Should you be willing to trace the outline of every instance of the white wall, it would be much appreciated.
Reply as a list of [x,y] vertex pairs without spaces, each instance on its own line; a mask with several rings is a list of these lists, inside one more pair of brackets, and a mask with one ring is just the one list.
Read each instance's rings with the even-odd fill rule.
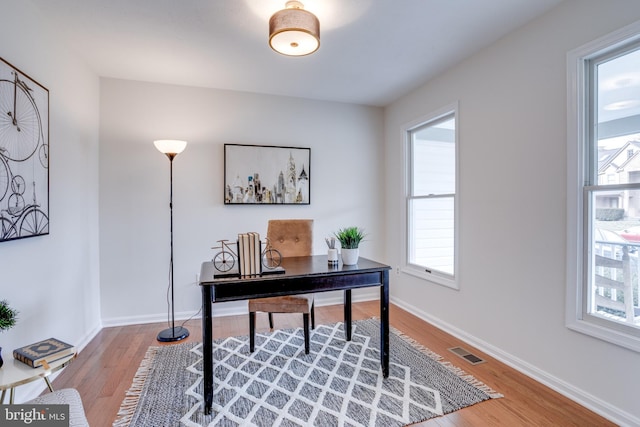
[[[20,312],[17,326],[0,334],[0,344],[5,362],[11,363],[13,348],[53,336],[81,347],[100,329],[98,245],[98,183],[97,179],[99,79],[58,41],[55,31],[29,2],[3,1],[0,16],[0,38],[3,42],[0,54],[4,59],[37,81],[49,90],[50,126],[50,180],[49,199],[50,235],[0,243],[0,299],[6,299]],[[44,389],[44,382],[38,381],[18,389],[16,401],[23,401]]]
[[[196,277],[201,261],[211,258],[213,242],[250,229],[265,233],[268,218],[303,217],[316,219],[314,252],[325,253],[322,237],[341,227],[357,223],[371,234],[361,254],[398,266],[401,193],[400,127],[453,101],[460,100],[461,205],[460,290],[455,291],[401,274],[392,274],[392,297],[400,304],[621,423],[640,424],[636,393],[640,377],[638,354],[571,331],[564,327],[565,253],[566,52],[640,18],[640,3],[633,0],[567,0],[552,12],[508,36],[383,111],[374,108],[260,95],[104,79],[100,81],[58,41],[54,29],[26,2],[3,2],[0,26],[4,57],[50,90],[51,129],[51,235],[0,243],[0,294],[21,312],[18,326],[0,336],[5,358],[20,345],[53,335],[81,346],[100,328],[100,316],[108,324],[164,319],[168,263],[168,160],[154,149],[152,141],[159,138],[185,138],[190,144],[174,163],[177,313],[182,317],[196,312],[200,304]],[[223,206],[222,201],[223,143],[303,146],[312,148],[311,206]],[[19,402],[43,388],[35,383],[18,389]],[[230,304],[217,312],[236,312],[244,307]]]
[[392,299],[398,303],[623,424],[640,425],[640,408],[637,404],[637,390],[640,383],[640,354],[569,330],[565,326],[566,148],[566,52],[640,19],[640,1],[567,0],[551,12],[516,31],[388,107],[385,112],[387,191],[387,257],[393,265],[400,265],[400,212],[402,188],[401,163],[402,125],[459,100],[460,168],[460,290],[456,291],[402,274],[393,274]]
[[[384,138],[382,109],[344,104],[226,91],[108,79],[101,79],[100,168],[100,250],[102,314],[105,325],[166,320],[167,316],[166,294],[169,264],[169,160],[152,145],[154,139],[183,139],[188,141],[187,149],[174,160],[174,234],[176,318],[186,318],[200,309],[200,289],[196,282],[201,263],[212,258],[215,253],[211,248],[220,239],[235,240],[239,232],[256,231],[264,235],[269,218],[311,218],[315,220],[314,253],[327,254],[324,237],[345,226],[357,225],[365,228],[370,236],[361,247],[361,255],[383,260],[383,191],[384,185],[382,149]],[[225,143],[311,147],[311,204],[306,206],[224,206],[223,201],[223,147]],[[246,303],[217,304],[213,314],[246,312]],[[318,295],[318,303],[327,302],[326,295]]]

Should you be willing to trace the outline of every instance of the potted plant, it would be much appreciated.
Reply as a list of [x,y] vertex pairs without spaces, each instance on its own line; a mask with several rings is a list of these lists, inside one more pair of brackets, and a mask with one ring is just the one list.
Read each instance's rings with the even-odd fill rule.
[[353,226],[340,229],[338,232],[334,233],[340,243],[341,247],[342,260],[344,265],[353,265],[357,264],[359,253],[359,243],[364,240],[365,235],[364,230],[358,227]]
[[[17,320],[18,311],[11,308],[6,300],[0,300],[0,332],[7,330],[13,327]],[[0,368],[3,364],[2,356],[1,353],[2,349],[0,346]]]

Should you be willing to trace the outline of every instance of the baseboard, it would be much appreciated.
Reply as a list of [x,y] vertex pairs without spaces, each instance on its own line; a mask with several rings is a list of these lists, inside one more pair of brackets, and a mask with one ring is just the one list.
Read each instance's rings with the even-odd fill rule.
[[102,330],[103,326],[102,324],[97,324],[95,328],[88,332],[85,336],[80,339],[80,341],[75,343],[76,348],[78,352],[82,351],[91,341],[92,339],[96,337],[98,333]]
[[[167,322],[167,313],[155,313],[157,314],[132,316],[128,316],[109,318],[102,319],[103,327],[129,326],[130,325],[156,323],[160,323]],[[176,323],[185,321],[194,318],[199,318],[199,311],[195,312],[175,312],[175,319]]]
[[392,297],[391,302],[397,306],[457,338],[473,346],[514,369],[554,390],[588,409],[621,426],[640,426],[640,418],[639,418],[612,405],[532,365],[527,362],[467,333],[440,319],[432,316],[416,307],[401,300]]
[[[131,316],[108,318],[102,319],[102,323],[103,327],[107,327],[124,326],[138,324],[161,323],[167,321],[167,313],[156,313],[158,314],[135,316]],[[214,304],[213,317],[222,317],[248,314],[246,302],[242,301],[234,302],[220,303]],[[343,295],[342,291],[320,293],[315,293],[315,305],[320,306],[343,304]],[[357,289],[352,292],[352,302],[359,302],[379,299],[379,290],[365,288],[363,289]],[[185,311],[175,313],[175,322],[182,322],[191,319],[201,319],[200,311],[190,312]]]

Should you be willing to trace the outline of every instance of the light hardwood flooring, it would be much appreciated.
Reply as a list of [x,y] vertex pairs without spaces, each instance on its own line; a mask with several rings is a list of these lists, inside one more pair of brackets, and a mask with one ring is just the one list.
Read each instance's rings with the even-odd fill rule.
[[[489,400],[444,416],[418,424],[422,426],[456,427],[481,426],[614,426],[614,424],[535,381],[399,308],[392,305],[390,309],[390,319],[392,326],[424,345],[502,394],[504,398]],[[73,363],[58,376],[53,383],[55,389],[71,387],[77,389],[82,397],[89,422],[92,427],[111,426],[140,362],[149,346],[164,345],[156,341],[156,334],[167,326],[163,324],[147,324],[105,328],[86,346]],[[214,318],[214,338],[248,334],[248,315]],[[316,324],[328,324],[343,320],[342,305],[316,307]],[[353,303],[353,320],[379,316],[379,305],[377,301]],[[462,346],[485,359],[486,363],[472,365],[451,353],[447,348]],[[300,315],[276,315],[274,319],[276,328],[300,327],[303,323]],[[196,342],[201,340],[201,320],[190,320],[185,326],[190,330],[190,337],[180,342]],[[269,330],[266,314],[258,314],[257,329],[261,331]]]

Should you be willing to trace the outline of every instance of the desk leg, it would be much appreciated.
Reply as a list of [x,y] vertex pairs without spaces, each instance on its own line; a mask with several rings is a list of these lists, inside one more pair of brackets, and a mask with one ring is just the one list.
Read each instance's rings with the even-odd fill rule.
[[213,358],[212,349],[213,351],[212,338],[213,334],[212,327],[212,313],[211,290],[211,286],[201,286],[202,290],[202,318],[203,352],[203,372],[204,394],[204,413],[207,415],[211,413],[213,397]]
[[383,375],[386,379],[389,375],[389,335],[390,331],[389,320],[389,271],[385,270],[383,273],[383,283],[380,289],[380,305],[381,337],[380,341],[381,345],[381,360]]
[[344,311],[345,333],[345,337],[346,341],[351,341],[352,337],[352,298],[351,289],[346,289],[344,292]]

